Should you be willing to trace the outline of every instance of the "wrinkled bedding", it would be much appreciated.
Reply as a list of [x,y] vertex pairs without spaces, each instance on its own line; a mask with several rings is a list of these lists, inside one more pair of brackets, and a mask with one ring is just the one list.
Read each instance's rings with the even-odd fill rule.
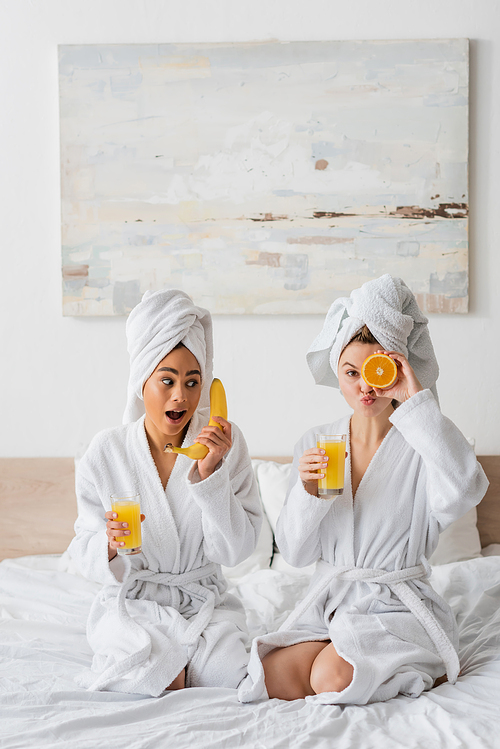
[[[289,702],[276,700],[240,705],[234,690],[198,688],[169,693],[159,698],[86,691],[75,684],[74,677],[92,660],[85,634],[86,616],[98,586],[71,572],[66,555],[24,557],[0,562],[0,746],[4,749],[59,747],[68,746],[72,749],[110,748],[143,749],[156,747],[219,749],[245,747],[259,749],[318,748],[425,747],[481,749],[500,746],[500,556],[489,556],[433,567],[432,583],[453,607],[459,624],[462,674],[456,685],[442,684],[415,700],[401,696],[384,703],[347,707],[312,704],[308,699]],[[276,565],[279,569],[263,569],[231,580],[231,585],[248,610],[248,624],[252,637],[279,626],[308,585],[309,572]]]

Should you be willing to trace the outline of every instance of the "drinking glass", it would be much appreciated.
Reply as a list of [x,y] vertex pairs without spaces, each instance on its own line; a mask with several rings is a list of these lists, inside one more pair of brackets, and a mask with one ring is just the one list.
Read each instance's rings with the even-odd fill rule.
[[346,438],[345,434],[334,435],[316,434],[317,447],[325,450],[325,457],[328,457],[327,467],[318,471],[320,473],[325,473],[324,478],[318,479],[318,497],[329,498],[342,494],[344,487],[345,459]]
[[117,553],[120,555],[130,555],[140,553],[142,548],[141,526],[140,494],[133,491],[127,491],[111,495],[112,510],[117,514],[117,522],[127,522],[131,535],[116,537],[119,542],[124,542],[124,546],[117,547]]

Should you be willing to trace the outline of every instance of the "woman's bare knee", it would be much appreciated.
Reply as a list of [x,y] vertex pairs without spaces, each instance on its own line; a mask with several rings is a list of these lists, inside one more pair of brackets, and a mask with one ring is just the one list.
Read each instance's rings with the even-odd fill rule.
[[298,676],[297,670],[289,653],[286,652],[289,648],[277,648],[266,655],[262,660],[265,677],[265,682],[268,695],[271,699],[274,698],[288,700],[303,699],[306,695],[305,686],[302,681]]
[[339,655],[332,644],[322,650],[315,659],[311,667],[310,682],[312,688],[315,694],[326,692],[340,692],[347,688],[352,681],[354,671],[353,666]]
[[320,651],[326,646],[326,642],[307,642],[282,648],[277,648],[266,655],[262,660],[265,676],[266,689],[270,698],[277,698],[285,700],[303,699],[307,696],[314,694],[310,684],[309,679],[312,663]]

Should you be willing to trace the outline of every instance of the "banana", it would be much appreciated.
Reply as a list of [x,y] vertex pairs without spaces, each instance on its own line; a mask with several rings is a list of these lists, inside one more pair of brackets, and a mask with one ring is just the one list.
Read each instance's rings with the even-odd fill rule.
[[[222,430],[221,425],[214,421],[212,417],[217,415],[227,420],[227,405],[225,391],[221,381],[217,378],[214,378],[210,388],[210,415],[209,426],[217,426]],[[201,460],[208,454],[208,448],[200,443],[196,443],[187,448],[176,447],[170,444],[165,445],[164,453],[175,453],[185,455],[194,460]]]

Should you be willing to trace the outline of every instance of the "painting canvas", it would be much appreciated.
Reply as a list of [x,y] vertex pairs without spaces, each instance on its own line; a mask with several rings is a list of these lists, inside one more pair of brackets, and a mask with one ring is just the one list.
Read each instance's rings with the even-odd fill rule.
[[147,289],[182,288],[199,304],[219,314],[324,314],[334,299],[347,294],[362,283],[387,272],[405,279],[426,312],[464,313],[468,308],[468,42],[464,39],[445,40],[230,43],[219,44],[77,45],[59,47],[62,210],[63,313],[67,315],[123,315],[129,312]]

